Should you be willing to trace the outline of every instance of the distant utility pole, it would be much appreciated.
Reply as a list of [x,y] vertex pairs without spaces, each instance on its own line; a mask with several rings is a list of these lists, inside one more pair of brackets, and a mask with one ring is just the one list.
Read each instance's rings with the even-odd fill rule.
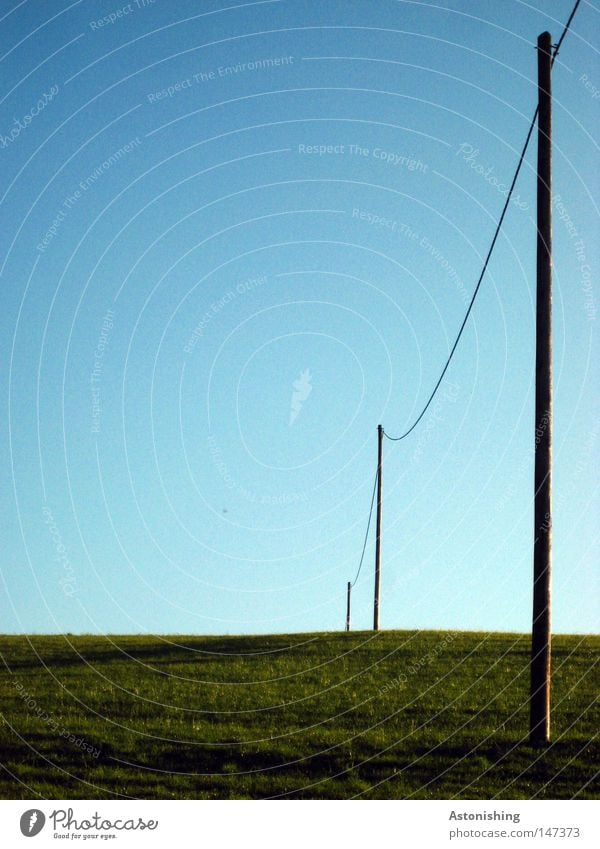
[[541,747],[550,742],[551,632],[551,552],[552,530],[551,496],[552,446],[552,305],[551,190],[551,80],[552,42],[550,33],[544,32],[538,37],[538,88],[537,227],[536,360],[534,512],[534,555],[530,714],[530,744]]
[[377,510],[376,533],[375,574],[374,605],[374,620],[373,629],[377,631],[379,627],[380,585],[381,547],[381,529],[382,507],[382,462],[383,440],[383,427],[378,424],[378,452],[377,475]]
[[352,583],[349,581],[347,585],[347,603],[346,626],[346,632],[350,631],[351,623],[351,595]]

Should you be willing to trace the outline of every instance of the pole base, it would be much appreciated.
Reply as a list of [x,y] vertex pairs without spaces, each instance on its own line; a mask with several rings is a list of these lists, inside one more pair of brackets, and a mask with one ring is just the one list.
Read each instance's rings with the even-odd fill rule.
[[531,733],[529,737],[529,744],[532,748],[541,749],[547,748],[551,745],[551,741],[549,737],[544,734],[535,733]]

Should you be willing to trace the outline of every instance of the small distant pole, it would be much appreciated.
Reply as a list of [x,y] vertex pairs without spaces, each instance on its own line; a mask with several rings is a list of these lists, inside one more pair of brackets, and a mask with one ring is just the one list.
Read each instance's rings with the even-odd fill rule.
[[350,580],[347,585],[347,604],[346,627],[346,632],[350,631],[351,623],[351,593],[352,585]]
[[551,553],[552,531],[551,499],[552,443],[552,335],[551,158],[552,108],[551,91],[552,38],[549,32],[543,32],[538,39],[538,92],[537,221],[536,341],[535,454],[534,489],[534,555],[530,709],[530,743],[535,746],[544,746],[550,742],[551,650]]
[[382,507],[382,462],[383,440],[383,427],[378,424],[378,453],[377,476],[377,511],[376,534],[375,573],[374,606],[374,620],[373,629],[377,631],[379,627],[380,585],[381,549],[381,529]]

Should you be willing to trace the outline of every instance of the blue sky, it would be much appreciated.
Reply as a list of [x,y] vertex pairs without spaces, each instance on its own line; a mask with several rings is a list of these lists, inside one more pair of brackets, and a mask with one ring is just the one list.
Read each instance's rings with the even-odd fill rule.
[[[436,381],[478,276],[536,103],[536,38],[547,28],[557,41],[572,4],[561,2],[299,2],[36,2],[1,5],[3,94],[0,109],[3,399],[2,580],[0,602],[3,632],[229,633],[334,630],[344,625],[346,582],[356,574],[376,468],[376,425],[395,435],[411,425]],[[531,620],[535,231],[535,149],[533,141],[479,298],[436,402],[409,439],[385,446],[381,627],[529,630]],[[597,467],[600,442],[597,322],[597,146],[600,85],[596,32],[599,8],[583,2],[554,67],[554,485],[554,629],[563,633],[598,629]],[[373,585],[373,534],[353,597],[353,627],[370,628]]]

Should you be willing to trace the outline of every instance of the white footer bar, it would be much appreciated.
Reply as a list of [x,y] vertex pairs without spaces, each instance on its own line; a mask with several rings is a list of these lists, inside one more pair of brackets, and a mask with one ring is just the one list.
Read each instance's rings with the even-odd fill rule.
[[84,845],[88,846],[143,847],[234,849],[245,847],[268,849],[384,849],[459,847],[539,847],[543,849],[595,849],[600,846],[600,810],[597,801],[338,801],[86,801],[11,801],[0,801],[0,831],[3,848]]

